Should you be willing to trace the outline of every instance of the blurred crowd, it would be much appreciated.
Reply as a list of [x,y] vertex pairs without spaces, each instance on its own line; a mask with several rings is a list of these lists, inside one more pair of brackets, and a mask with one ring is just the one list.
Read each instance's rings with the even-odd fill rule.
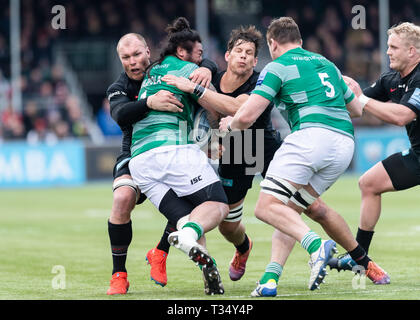
[[71,94],[63,76],[63,69],[58,65],[51,65],[45,60],[41,65],[30,70],[29,74],[21,78],[20,85],[22,89],[23,103],[22,112],[12,107],[11,98],[11,85],[3,79],[5,91],[3,97],[4,102],[6,102],[5,107],[1,113],[1,136],[3,140],[26,140],[31,143],[44,142],[52,143],[64,138],[75,137],[81,138],[88,136],[86,120],[82,115],[82,111],[80,101],[76,96]]
[[[360,84],[362,88],[369,86],[378,78],[381,72],[381,59],[379,29],[379,12],[378,1],[358,0],[343,0],[339,1],[329,0],[284,0],[280,1],[262,0],[262,15],[261,24],[263,28],[267,27],[273,17],[273,12],[293,17],[299,25],[302,35],[304,48],[311,51],[320,53],[335,63],[342,73],[356,79]],[[406,20],[420,25],[420,0],[401,0],[397,1],[389,1],[390,25],[391,26]],[[361,118],[353,119],[354,124],[360,126],[374,126],[383,125],[382,121],[365,113]],[[365,8],[365,29],[354,29],[351,23],[357,24],[361,22],[356,16],[361,12],[359,8],[354,6],[361,6]]]
[[[54,43],[61,40],[74,41],[81,39],[91,39],[116,40],[123,34],[129,32],[138,32],[145,36],[152,53],[152,59],[156,58],[165,35],[165,28],[176,16],[184,16],[194,25],[194,1],[174,0],[147,1],[115,0],[92,1],[76,0],[53,1],[49,0],[21,0],[21,45],[22,77],[19,83],[22,89],[23,105],[22,110],[16,110],[11,104],[9,29],[9,1],[1,0],[0,19],[0,140],[26,139],[30,141],[54,141],[68,137],[86,137],[88,133],[80,99],[70,91],[62,66],[57,64],[52,50]],[[337,1],[329,0],[284,0],[280,1],[268,0],[261,0],[260,29],[264,32],[272,18],[285,15],[294,17],[301,29],[305,49],[321,53],[334,62],[346,74],[358,80],[363,87],[371,83],[380,73],[379,30],[379,9],[376,2],[361,0],[356,1],[348,0]],[[397,2],[390,1],[391,25],[404,21],[419,23],[420,0],[401,0]],[[96,115],[99,126],[105,135],[119,135],[120,131],[112,121],[109,115],[109,106],[105,98],[102,107]],[[51,25],[52,14],[50,9],[57,4],[63,5],[66,13],[66,30],[53,29]],[[355,13],[351,13],[354,5],[364,5],[366,9],[366,29],[356,30],[351,27]],[[211,39],[221,39],[217,19],[211,10],[209,19]],[[225,46],[224,40],[212,47],[219,51],[219,55],[213,59],[220,62]],[[380,125],[382,123],[372,118],[364,117],[358,124]],[[210,0],[210,10],[218,0]]]

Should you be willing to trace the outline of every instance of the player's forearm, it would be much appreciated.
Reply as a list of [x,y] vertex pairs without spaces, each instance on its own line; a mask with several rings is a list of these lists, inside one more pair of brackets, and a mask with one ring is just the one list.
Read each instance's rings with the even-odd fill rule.
[[232,97],[209,90],[206,90],[205,94],[199,99],[199,103],[203,105],[206,109],[210,108],[219,113],[223,115],[229,115],[233,116],[237,112],[241,105],[240,101]]
[[252,126],[252,124],[256,121],[252,119],[252,118],[244,116],[238,115],[237,117],[235,114],[235,116],[230,124],[231,130],[244,130]]
[[361,117],[363,112],[363,105],[358,98],[355,97],[350,103],[346,104],[346,107],[349,112],[350,117],[353,118]]
[[415,119],[415,113],[407,107],[403,105],[389,102],[381,102],[373,99],[369,99],[364,108],[365,111],[370,113],[379,119],[387,123],[393,124],[399,126],[403,126]]
[[147,112],[151,110],[147,107],[147,99],[141,99],[137,101],[125,101],[111,102],[111,114],[112,118],[116,121],[118,125],[122,127],[124,126],[131,125],[142,119],[146,116]]
[[245,104],[241,106],[241,108],[237,111],[230,124],[231,129],[243,130],[248,128],[252,126],[252,125],[258,117],[259,115],[258,113],[257,117],[250,106],[249,108],[249,103],[246,102]]

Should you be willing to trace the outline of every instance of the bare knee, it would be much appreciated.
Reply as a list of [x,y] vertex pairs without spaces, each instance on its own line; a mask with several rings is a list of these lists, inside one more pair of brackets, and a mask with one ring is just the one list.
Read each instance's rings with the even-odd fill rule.
[[210,212],[218,212],[217,218],[219,222],[218,223],[218,224],[222,223],[229,213],[229,207],[227,204],[219,202],[210,202],[212,206],[207,208],[211,209]]
[[268,200],[260,198],[257,203],[254,214],[255,214],[256,218],[262,221],[266,222],[267,217],[267,213],[271,204]]
[[222,235],[226,235],[234,233],[237,229],[240,223],[240,221],[234,222],[222,221],[219,225],[219,231],[220,231]]
[[317,222],[320,222],[327,218],[327,214],[328,208],[324,202],[319,198],[312,204],[312,205],[305,210],[305,214],[307,215],[313,220]]
[[227,204],[221,203],[219,206],[219,210],[221,214],[221,221],[222,221],[226,218],[229,213],[229,206]]
[[362,195],[376,194],[380,194],[377,189],[375,185],[375,182],[372,178],[371,180],[371,176],[367,174],[365,174],[360,177],[358,182],[359,188],[361,191]]
[[123,223],[130,221],[131,211],[134,209],[136,200],[136,194],[134,190],[130,187],[120,187],[114,191],[113,196],[113,204],[111,214],[111,220],[117,221]]

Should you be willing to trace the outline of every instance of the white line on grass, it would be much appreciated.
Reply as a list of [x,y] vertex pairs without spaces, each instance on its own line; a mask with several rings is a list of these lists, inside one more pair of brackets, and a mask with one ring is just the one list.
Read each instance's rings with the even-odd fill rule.
[[[312,293],[297,293],[283,294],[279,294],[274,298],[269,298],[272,299],[284,297],[298,297],[307,296],[314,299],[321,295],[335,295],[360,294],[366,295],[367,294],[388,293],[411,292],[420,291],[420,288],[395,289],[387,289],[386,288],[382,289],[366,290],[367,289],[349,291],[329,292],[319,292],[319,291]],[[239,295],[235,296],[223,295],[225,296],[220,296],[221,298],[234,299],[254,300],[264,299],[263,297],[259,298],[255,298],[248,295]],[[179,300],[195,300],[205,297],[203,296],[191,296],[179,298]],[[160,300],[159,298],[155,300]],[[335,300],[340,300],[339,298]]]

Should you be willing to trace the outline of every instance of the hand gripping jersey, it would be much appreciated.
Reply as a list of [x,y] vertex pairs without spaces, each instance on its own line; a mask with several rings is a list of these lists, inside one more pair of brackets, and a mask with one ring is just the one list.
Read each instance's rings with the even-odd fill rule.
[[181,60],[173,56],[167,56],[161,63],[152,67],[149,74],[145,78],[140,89],[139,98],[145,98],[156,93],[160,90],[166,90],[174,93],[176,98],[184,105],[183,111],[178,113],[151,110],[145,118],[137,122],[133,126],[131,156],[133,157],[148,150],[162,146],[175,145],[182,145],[194,143],[190,135],[193,125],[194,106],[197,99],[191,94],[182,92],[173,86],[168,85],[160,79],[165,75],[170,74],[188,78],[193,71],[199,67],[196,64]]
[[288,51],[267,65],[261,72],[255,88],[252,93],[260,95],[270,101],[274,101],[275,106],[281,110],[286,109],[289,122],[292,132],[309,127],[319,127],[329,129],[354,138],[354,129],[346,106],[355,96],[345,83],[340,72],[334,64],[321,55],[313,53],[299,47]]

